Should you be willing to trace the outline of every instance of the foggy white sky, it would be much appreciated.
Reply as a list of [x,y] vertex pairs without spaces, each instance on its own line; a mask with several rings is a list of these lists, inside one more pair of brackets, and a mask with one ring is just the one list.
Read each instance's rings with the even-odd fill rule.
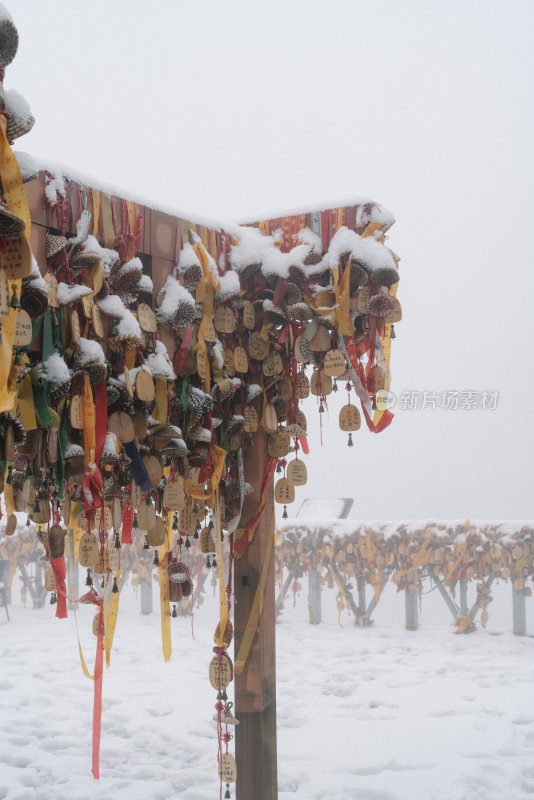
[[532,245],[534,106],[532,99],[534,5],[530,0],[429,2],[416,0],[223,2],[109,0],[4,0],[20,31],[20,50],[6,74],[5,86],[23,92],[38,120],[33,131],[15,146],[36,156],[62,162],[133,194],[196,215],[239,220],[269,216],[286,209],[368,195],[392,210],[397,219],[388,243],[402,256],[399,295],[405,313],[392,348],[392,390],[500,390],[498,411],[398,411],[390,430],[376,436],[360,431],[351,450],[337,425],[337,403],[332,400],[320,449],[317,412],[308,413],[314,457],[308,460],[309,484],[298,491],[294,512],[305,496],[356,496],[353,515],[362,518],[532,518],[533,383],[531,363],[533,249]]

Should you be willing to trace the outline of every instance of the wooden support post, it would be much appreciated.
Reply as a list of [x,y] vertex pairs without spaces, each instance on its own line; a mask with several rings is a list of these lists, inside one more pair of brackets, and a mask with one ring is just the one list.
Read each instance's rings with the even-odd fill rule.
[[378,600],[376,592],[375,592],[369,604],[365,613],[365,626],[368,626],[374,623],[371,619],[371,616],[377,604]]
[[[243,673],[235,677],[235,697],[236,715],[240,723],[236,728],[236,758],[238,766],[237,789],[237,800],[277,800],[276,687],[275,654],[275,602],[274,551],[272,554],[264,594],[263,609],[256,634]],[[273,485],[268,488],[268,501],[252,541],[245,552],[235,561],[235,606],[234,617],[235,631],[234,648],[237,655],[253,603],[264,561],[269,536],[273,535]],[[259,504],[263,477],[268,460],[266,434],[261,430],[254,436],[254,446],[244,449],[244,479],[254,487],[254,491],[245,498],[240,527],[244,527],[255,514]]]
[[467,581],[464,579],[459,579],[459,610],[460,616],[465,616],[468,610],[467,599]]
[[319,572],[313,567],[311,567],[308,574],[308,597],[309,619],[310,624],[318,625],[322,622],[321,613],[321,587],[319,583]]
[[[441,580],[437,575],[433,575],[433,580],[435,584],[446,603],[452,615],[454,620],[456,620],[460,614],[459,610],[453,599],[443,584]],[[467,607],[464,613],[460,615],[464,616],[467,612]]]
[[357,621],[359,626],[365,626],[366,606],[366,583],[363,577],[357,577],[358,600],[359,612]]
[[526,635],[526,611],[525,596],[522,590],[516,589],[512,586],[513,608],[513,633],[516,635]]
[[412,631],[418,629],[419,625],[418,602],[418,591],[417,570],[416,570],[407,577],[405,592],[405,628]]

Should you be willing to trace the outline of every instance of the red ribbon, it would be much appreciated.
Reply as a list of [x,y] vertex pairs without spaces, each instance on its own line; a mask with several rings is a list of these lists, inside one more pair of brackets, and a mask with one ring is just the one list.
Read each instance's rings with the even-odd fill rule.
[[125,500],[123,509],[122,530],[121,539],[121,543],[126,544],[130,544],[132,540],[131,538],[133,518],[133,509],[131,505],[129,500]]
[[191,347],[192,333],[192,324],[189,324],[186,328],[184,332],[180,346],[177,351],[174,358],[174,369],[176,373],[179,373],[184,364]]
[[66,572],[64,556],[49,560],[54,573],[56,584],[57,605],[56,608],[56,618],[67,618],[66,595],[66,585],[65,580],[66,576]]
[[246,527],[241,537],[234,542],[234,551],[237,556],[242,555],[248,546],[252,532],[264,511],[267,501],[266,491],[269,484],[272,479],[277,463],[277,458],[270,457],[268,462],[262,483],[260,501],[257,511]]

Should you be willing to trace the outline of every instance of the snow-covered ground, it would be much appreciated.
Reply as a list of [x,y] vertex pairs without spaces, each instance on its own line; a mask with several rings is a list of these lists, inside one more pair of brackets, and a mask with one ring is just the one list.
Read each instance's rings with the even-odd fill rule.
[[[511,591],[509,585],[496,586],[488,628],[467,636],[452,635],[448,612],[436,592],[423,596],[423,626],[415,634],[403,630],[403,599],[388,588],[377,609],[375,626],[366,630],[353,627],[349,613],[342,614],[343,630],[338,627],[334,594],[324,593],[322,626],[308,625],[305,595],[294,604],[289,597],[277,628],[279,797],[283,800],[466,800],[521,799],[534,796],[534,639],[511,635]],[[16,595],[9,624],[0,608],[0,800],[171,800],[207,800],[218,797],[216,727],[212,720],[214,695],[207,679],[217,607],[209,589],[204,606],[195,611],[193,641],[190,619],[172,619],[173,659],[165,665],[161,655],[158,603],[152,616],[141,616],[133,589],[127,586],[123,593],[110,669],[105,670],[100,782],[91,777],[92,683],[84,677],[79,666],[74,619],[56,621],[52,605],[38,611],[22,607]],[[86,606],[79,609],[81,638],[89,667],[94,659],[95,640],[90,632],[93,609]]]

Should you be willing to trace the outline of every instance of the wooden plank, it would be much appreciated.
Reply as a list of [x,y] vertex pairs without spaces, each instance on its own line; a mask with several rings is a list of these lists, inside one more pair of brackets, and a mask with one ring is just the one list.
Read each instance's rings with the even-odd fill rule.
[[[237,800],[274,800],[278,797],[277,786],[275,624],[275,585],[273,552],[265,588],[263,611],[244,671],[235,678],[235,697],[236,715],[240,723],[236,728],[236,758],[238,766],[237,789]],[[251,544],[235,564],[235,602],[234,621],[235,632],[234,647],[237,654],[253,603],[263,564],[268,538],[272,534],[273,511],[273,491],[271,483],[267,504]],[[261,429],[255,436],[254,446],[244,450],[244,478],[255,488],[245,499],[240,526],[244,526],[254,515],[259,503],[262,480],[267,462],[267,436]]]

